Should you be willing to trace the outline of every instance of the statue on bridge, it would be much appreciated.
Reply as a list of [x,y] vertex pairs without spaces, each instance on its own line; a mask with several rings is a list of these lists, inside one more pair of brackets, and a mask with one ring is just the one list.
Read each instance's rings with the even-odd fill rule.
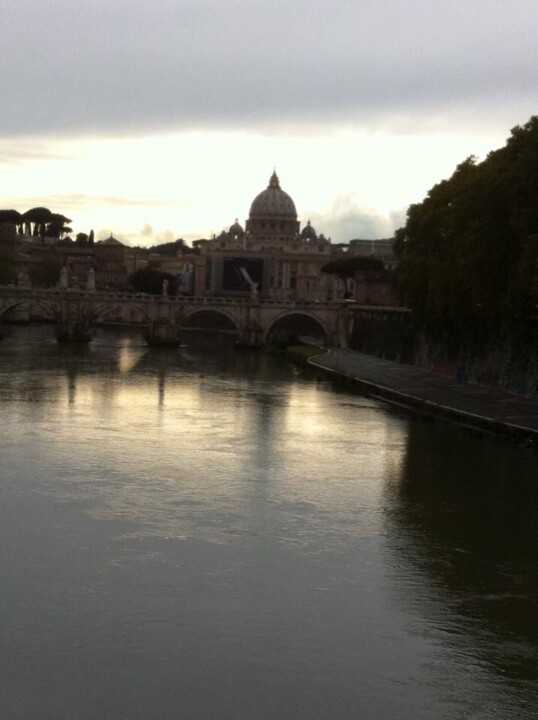
[[64,264],[61,269],[60,271],[59,282],[59,287],[63,289],[68,287],[68,273],[67,268]]
[[87,291],[94,292],[96,289],[95,272],[93,268],[94,267],[90,267],[88,271],[87,281],[86,286]]

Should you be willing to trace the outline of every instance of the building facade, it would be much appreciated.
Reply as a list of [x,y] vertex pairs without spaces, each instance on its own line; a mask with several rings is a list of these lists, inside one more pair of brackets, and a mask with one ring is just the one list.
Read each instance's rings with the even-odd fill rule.
[[331,299],[341,293],[335,277],[321,273],[321,268],[336,254],[340,253],[323,234],[318,234],[309,222],[301,229],[294,201],[281,187],[278,175],[274,171],[267,187],[253,199],[244,229],[237,221],[225,232],[208,240],[197,240],[193,244],[200,254],[194,257],[193,294],[240,296],[254,293],[265,299],[292,300],[313,302]]
[[58,283],[59,273],[62,268],[69,287],[85,289],[91,268],[96,289],[115,291],[129,289],[129,276],[146,266],[178,277],[177,292],[185,295],[243,297],[256,295],[263,299],[295,302],[320,302],[352,298],[364,304],[394,304],[394,296],[386,275],[378,278],[358,273],[344,282],[339,275],[322,272],[322,268],[330,261],[343,256],[371,256],[381,259],[387,272],[396,266],[391,240],[352,240],[347,244],[334,244],[307,221],[302,228],[293,199],[282,189],[277,174],[273,171],[267,187],[253,199],[244,227],[237,220],[217,237],[193,241],[193,249],[180,248],[175,256],[169,256],[149,249],[128,247],[111,235],[105,241],[82,243],[37,235],[17,233],[15,224],[0,224],[0,260],[5,267],[0,268],[0,280],[50,288]]

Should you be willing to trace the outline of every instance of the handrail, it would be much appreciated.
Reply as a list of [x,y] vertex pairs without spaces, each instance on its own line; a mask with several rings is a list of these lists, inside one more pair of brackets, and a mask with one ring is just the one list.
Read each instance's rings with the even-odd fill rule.
[[340,299],[319,301],[297,300],[281,300],[272,298],[262,299],[255,297],[242,298],[204,295],[196,296],[155,295],[117,291],[92,291],[76,288],[38,288],[4,285],[0,285],[0,297],[19,297],[37,298],[90,300],[99,302],[108,301],[148,305],[157,303],[178,306],[238,306],[283,307],[287,309],[310,310],[334,309],[346,306],[352,309],[367,311],[406,312],[410,312],[410,308],[393,306],[365,305]]

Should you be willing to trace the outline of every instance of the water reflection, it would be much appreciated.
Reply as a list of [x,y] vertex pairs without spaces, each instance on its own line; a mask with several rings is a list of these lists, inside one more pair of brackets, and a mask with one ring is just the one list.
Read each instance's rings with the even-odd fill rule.
[[[149,350],[138,333],[101,330],[90,347],[58,346],[47,329],[21,328],[0,344],[0,399],[5,417],[0,455],[0,520],[7,542],[2,545],[0,597],[6,634],[0,668],[6,678],[6,705],[10,719],[155,717],[171,720],[180,712],[193,720],[210,717],[308,720],[312,718],[428,720],[531,720],[536,696],[537,491],[534,482],[535,458],[528,451],[395,411],[378,402],[312,380],[260,353],[237,353],[231,344],[216,345],[193,335],[178,350]],[[48,716],[37,688],[46,688],[52,709]],[[96,688],[88,705],[87,687]]]
[[[54,357],[53,377],[67,378],[67,409],[60,397],[49,413],[54,413],[55,444],[41,450],[51,467],[65,469],[52,479],[58,492],[58,479],[67,476],[61,488],[65,498],[79,495],[87,487],[94,517],[128,518],[140,524],[140,532],[169,537],[192,534],[219,542],[228,542],[232,533],[279,537],[309,550],[346,543],[350,530],[364,535],[378,533],[379,469],[385,462],[396,462],[403,442],[401,421],[387,419],[375,402],[343,394],[335,407],[329,383],[302,382],[294,369],[262,354],[235,351],[232,343],[222,341],[217,353],[212,342],[199,338],[179,350],[148,351],[138,335],[101,332],[91,346],[79,346],[59,351],[56,345],[42,345],[39,363],[31,370],[52,383],[48,354]],[[74,440],[78,451],[72,459]],[[77,471],[69,471],[75,459]],[[302,477],[306,487],[296,482]]]
[[132,340],[130,338],[129,341],[125,342],[121,347],[118,358],[118,369],[120,373],[126,373],[131,372],[148,353],[148,349],[142,347],[138,344],[134,345]]
[[[388,546],[396,561],[391,566],[400,598],[417,618],[424,617],[426,604],[433,598],[439,603],[435,611],[437,627],[446,635],[446,641],[471,655],[470,668],[480,664],[497,673],[505,682],[511,680],[521,695],[522,710],[528,711],[530,703],[536,700],[538,685],[538,489],[536,483],[536,454],[527,449],[462,432],[456,428],[426,421],[410,424],[402,472],[392,472],[387,483],[387,510],[386,515]],[[408,592],[415,582],[427,588],[427,593]],[[410,571],[416,579],[410,580]]]

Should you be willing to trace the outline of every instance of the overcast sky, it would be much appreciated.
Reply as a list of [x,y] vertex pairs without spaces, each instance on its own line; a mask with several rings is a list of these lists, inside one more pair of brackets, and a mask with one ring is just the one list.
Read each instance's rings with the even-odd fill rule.
[[538,112],[538,0],[271,0],[153,0],[3,0],[0,11],[2,109],[0,113],[0,206],[24,210],[39,203],[73,218],[74,231],[91,229],[145,244],[170,237],[200,238],[247,217],[251,201],[265,186],[275,165],[284,189],[294,198],[302,222],[309,218],[337,243],[356,237],[388,236],[402,222],[408,203],[420,201],[431,185],[448,175],[470,153],[481,157],[503,144],[511,128]]

